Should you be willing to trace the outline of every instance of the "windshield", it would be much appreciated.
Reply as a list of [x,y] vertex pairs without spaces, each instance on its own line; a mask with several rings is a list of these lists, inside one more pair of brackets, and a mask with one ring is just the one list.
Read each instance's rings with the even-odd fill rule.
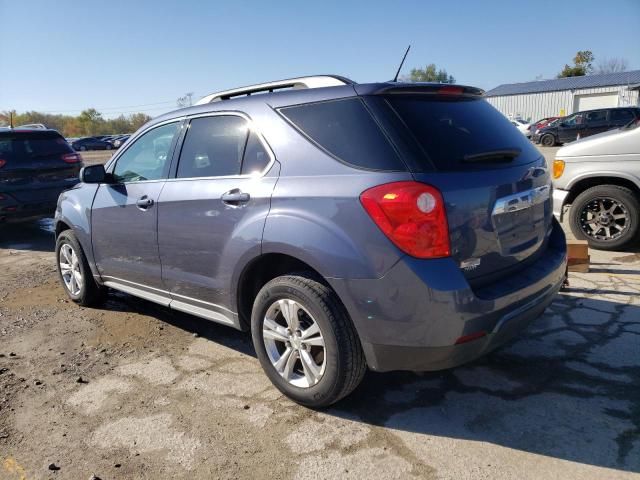
[[[385,97],[418,144],[423,154],[420,167],[423,172],[435,168],[440,171],[494,168],[498,162],[507,166],[530,163],[538,159],[540,154],[524,135],[514,127],[508,119],[484,100],[480,98],[459,97],[394,95]],[[495,152],[508,152],[518,152],[517,155],[503,155],[499,159]],[[478,162],[469,162],[470,157],[494,161]]]
[[28,159],[53,156],[57,157],[72,151],[68,144],[62,136],[55,132],[48,131],[38,132],[34,131],[26,132],[14,131],[0,134],[0,157],[6,160]]

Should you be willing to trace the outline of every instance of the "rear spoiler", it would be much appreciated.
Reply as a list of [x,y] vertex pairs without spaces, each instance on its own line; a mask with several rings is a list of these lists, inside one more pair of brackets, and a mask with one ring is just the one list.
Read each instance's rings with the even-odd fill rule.
[[435,83],[401,83],[389,82],[384,84],[363,85],[355,84],[354,87],[359,95],[405,94],[412,95],[449,95],[473,97],[479,97],[486,93],[482,89],[470,86]]

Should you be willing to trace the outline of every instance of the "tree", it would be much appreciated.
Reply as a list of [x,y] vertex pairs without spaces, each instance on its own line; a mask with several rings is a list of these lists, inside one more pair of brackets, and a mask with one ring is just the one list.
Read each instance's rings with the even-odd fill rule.
[[606,58],[599,62],[596,68],[596,73],[601,74],[624,72],[628,70],[628,62],[626,59],[618,57],[614,57],[612,58]]
[[132,133],[152,118],[144,113],[138,113],[127,116],[122,115],[112,119],[104,119],[98,110],[91,108],[85,110],[78,116],[54,114],[32,111],[21,113],[14,111],[0,111],[0,126],[9,125],[11,115],[13,119],[13,125],[17,126],[34,123],[41,123],[48,127],[56,130],[66,137],[75,137],[89,135],[99,135]]
[[558,74],[557,78],[583,76],[591,73],[593,70],[592,64],[594,60],[594,56],[592,52],[588,50],[583,51],[578,51],[573,60],[574,64],[573,66],[565,65],[562,71]]
[[105,122],[100,112],[93,108],[90,108],[82,111],[78,118],[83,134],[92,136],[100,134],[98,132],[102,130]]
[[137,113],[130,116],[129,119],[131,131],[135,131],[139,129],[143,125],[153,118],[146,114],[142,113]]
[[444,69],[437,70],[436,65],[432,63],[428,65],[423,69],[419,68],[413,68],[408,77],[404,77],[403,80],[411,82],[428,82],[447,83],[452,84],[456,82],[455,78]]

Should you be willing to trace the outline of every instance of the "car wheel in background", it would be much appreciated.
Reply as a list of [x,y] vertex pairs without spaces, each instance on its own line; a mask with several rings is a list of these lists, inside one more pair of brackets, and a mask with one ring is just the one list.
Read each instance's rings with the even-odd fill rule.
[[87,150],[86,146],[80,146],[80,151],[85,151]]
[[254,302],[251,323],[253,343],[260,363],[273,384],[284,394],[296,402],[309,407],[325,407],[338,401],[350,393],[359,385],[366,371],[366,362],[357,334],[347,313],[335,293],[328,287],[305,273],[278,277],[270,281],[260,290]]
[[86,258],[80,245],[72,230],[65,230],[58,235],[55,248],[58,274],[65,291],[71,300],[83,306],[93,306],[103,303],[107,295],[107,289],[97,284],[94,279]]
[[113,147],[109,144],[107,145],[106,145],[105,149],[107,150],[111,150],[112,148]]
[[627,246],[637,238],[639,232],[640,218],[640,203],[633,191],[627,188],[615,185],[603,185],[590,188],[578,195],[572,204],[570,211],[570,227],[576,238],[588,241],[590,247],[603,250],[616,250]]
[[556,142],[555,137],[551,134],[545,134],[540,138],[540,142],[543,146],[550,147],[554,146]]

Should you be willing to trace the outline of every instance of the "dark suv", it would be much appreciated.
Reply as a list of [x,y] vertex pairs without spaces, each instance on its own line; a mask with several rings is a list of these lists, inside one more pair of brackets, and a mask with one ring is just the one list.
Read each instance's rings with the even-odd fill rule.
[[561,119],[551,125],[546,126],[533,133],[532,140],[545,146],[551,146],[571,142],[577,139],[604,132],[605,131],[622,127],[639,118],[640,118],[640,108],[632,107],[619,107],[578,112]]
[[78,183],[78,176],[82,163],[80,155],[76,154],[61,135],[55,130],[0,129],[0,223],[4,222],[24,220],[53,215],[58,197],[62,191]]
[[349,394],[359,383],[368,367],[376,371],[445,369],[470,361],[508,340],[544,311],[562,285],[566,263],[565,237],[551,210],[550,176],[542,156],[510,122],[484,100],[480,89],[463,86],[391,83],[357,84],[340,77],[322,76],[282,81],[209,95],[197,105],[164,115],[144,125],[106,165],[86,167],[81,174],[83,183],[61,195],[56,213],[57,259],[61,281],[71,299],[85,306],[102,301],[109,287],[209,320],[251,332],[257,355],[267,375],[280,390],[299,403],[316,407],[328,405]]

